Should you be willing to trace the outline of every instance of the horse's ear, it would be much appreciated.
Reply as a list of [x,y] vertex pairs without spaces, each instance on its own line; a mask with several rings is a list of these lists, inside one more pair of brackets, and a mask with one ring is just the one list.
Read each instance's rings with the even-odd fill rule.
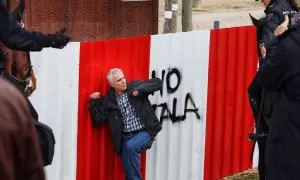
[[255,18],[249,13],[249,15],[251,19],[252,23],[254,26],[258,26],[259,24],[259,20]]
[[19,4],[18,5],[11,13],[14,18],[20,23],[21,23],[23,14],[25,9],[25,0],[20,0]]

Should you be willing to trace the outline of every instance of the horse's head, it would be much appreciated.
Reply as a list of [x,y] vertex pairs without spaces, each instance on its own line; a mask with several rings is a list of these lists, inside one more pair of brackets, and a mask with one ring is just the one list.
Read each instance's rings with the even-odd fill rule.
[[258,54],[260,58],[261,56],[261,55],[259,47],[259,41],[261,40],[261,36],[263,31],[265,19],[265,17],[263,17],[259,19],[254,18],[249,12],[250,19],[251,18],[252,23],[256,28],[256,32],[257,44]]
[[26,96],[30,96],[34,91],[36,88],[36,78],[34,72],[33,73],[29,52],[19,51],[15,51],[7,50],[6,63],[6,77],[9,76],[11,80],[12,80],[18,85],[21,90],[23,90]]
[[36,77],[33,71],[31,63],[30,54],[29,52],[19,51],[14,51],[12,52],[13,54],[12,75],[16,78],[21,82],[23,83],[23,85],[24,91],[27,96],[30,96],[36,88]]

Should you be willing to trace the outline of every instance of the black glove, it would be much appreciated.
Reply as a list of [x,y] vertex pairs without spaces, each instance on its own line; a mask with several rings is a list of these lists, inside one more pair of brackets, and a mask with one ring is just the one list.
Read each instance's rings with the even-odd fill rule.
[[48,38],[49,36],[51,40],[51,44],[48,46],[55,48],[61,49],[63,48],[70,42],[71,38],[63,33],[67,32],[65,31],[67,30],[65,26],[64,28],[63,28],[59,31],[53,34],[48,34]]

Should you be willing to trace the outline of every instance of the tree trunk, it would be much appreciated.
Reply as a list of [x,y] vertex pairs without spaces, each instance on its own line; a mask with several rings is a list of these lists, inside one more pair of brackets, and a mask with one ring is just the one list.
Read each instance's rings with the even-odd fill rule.
[[192,4],[193,0],[182,0],[182,31],[184,32],[191,31],[193,30],[192,19]]
[[[200,8],[200,4],[202,3],[202,0],[191,0],[193,1],[192,4],[193,2],[192,7],[195,8]],[[184,1],[185,0],[183,0],[183,1]]]
[[163,31],[164,34],[169,33],[176,33],[177,29],[177,14],[178,4],[178,0],[166,0],[165,3],[165,19]]

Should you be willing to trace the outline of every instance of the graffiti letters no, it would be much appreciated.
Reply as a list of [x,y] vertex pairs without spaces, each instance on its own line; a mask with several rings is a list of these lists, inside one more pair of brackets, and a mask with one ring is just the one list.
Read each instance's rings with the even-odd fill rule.
[[[181,115],[177,114],[177,105],[178,100],[176,97],[173,99],[171,109],[169,104],[165,102],[158,104],[153,104],[152,106],[155,111],[160,109],[160,113],[159,117],[161,124],[165,119],[169,119],[173,122],[185,121],[187,113],[194,113],[197,119],[200,119],[199,110],[196,106],[191,93],[187,92],[185,96],[184,107],[184,111],[183,115]],[[167,70],[162,70],[161,75],[161,77],[159,77],[163,82],[162,89],[160,89],[160,92],[161,98],[164,94],[164,89],[163,89],[165,86],[167,91],[167,95],[175,93],[179,88],[181,84],[182,80],[182,75],[180,71],[176,68],[171,68],[166,71]],[[151,75],[153,79],[154,78],[157,77],[157,72],[153,70]],[[172,85],[171,82],[171,78],[176,79],[176,83]]]

